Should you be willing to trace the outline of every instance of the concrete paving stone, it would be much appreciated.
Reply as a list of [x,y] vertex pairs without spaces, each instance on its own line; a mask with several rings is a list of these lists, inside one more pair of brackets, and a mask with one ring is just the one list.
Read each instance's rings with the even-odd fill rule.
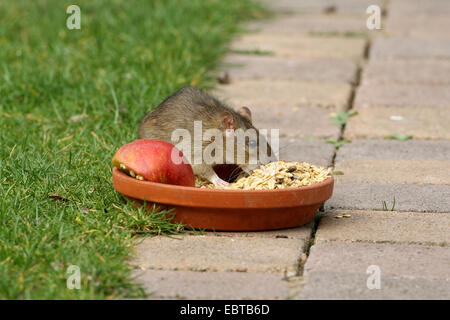
[[405,141],[387,140],[353,140],[351,143],[345,144],[338,150],[335,162],[338,165],[344,161],[352,159],[397,159],[420,160],[431,160],[450,161],[450,141],[442,140],[433,141],[421,140],[409,140]]
[[[318,243],[331,241],[372,242],[402,243],[407,244],[446,245],[450,245],[450,213],[423,213],[411,212],[377,211],[339,210],[326,212],[322,217],[315,235],[315,242]],[[348,214],[352,216],[348,218],[335,218],[341,214]]]
[[313,223],[311,223],[298,227],[279,230],[264,231],[252,232],[216,232],[208,231],[204,234],[208,236],[225,237],[234,237],[257,238],[271,238],[276,239],[280,238],[295,239],[305,241],[309,241],[312,227]]
[[280,152],[279,159],[296,161],[301,162],[305,162],[324,167],[328,167],[331,165],[335,150],[335,149],[332,145],[327,143],[323,140],[307,140],[299,138],[280,138]]
[[266,3],[272,8],[279,11],[286,12],[315,13],[323,13],[334,7],[335,13],[344,13],[353,14],[365,16],[367,7],[373,4],[383,7],[386,1],[382,0],[304,0],[300,1],[296,0],[281,0],[273,1],[265,0]]
[[374,265],[379,266],[381,273],[381,277],[396,277],[408,279],[443,280],[450,280],[450,252],[449,247],[397,244],[386,244],[355,242],[351,243],[347,242],[327,242],[315,244],[311,247],[309,256],[304,268],[304,274],[307,275],[311,272],[326,271],[342,273],[350,273],[366,275],[367,266]]
[[306,284],[301,292],[297,297],[302,300],[405,300],[446,300],[450,299],[450,281],[442,280],[405,279],[396,277],[382,277],[380,289],[367,289],[367,281],[369,274],[365,275],[346,273],[326,272],[311,272],[306,278]]
[[[376,5],[383,9],[386,4],[386,0],[332,0],[337,9],[336,12],[342,14],[350,14],[361,15],[367,17],[366,11],[368,7],[372,5]],[[315,0],[308,0],[313,1]]]
[[[413,135],[414,139],[450,140],[450,108],[399,107],[379,107],[363,108],[358,110],[358,115],[350,118],[347,123],[344,135],[346,139],[358,139],[371,138],[382,139],[387,136],[396,133]],[[402,117],[401,120],[393,120],[392,116],[397,117]]]
[[423,14],[405,15],[403,12],[402,15],[392,15],[390,14],[386,21],[386,29],[388,33],[397,36],[401,36],[429,38],[446,38],[448,42],[450,36],[450,24],[449,13],[441,14],[442,13],[430,15]]
[[278,18],[272,21],[260,21],[254,22],[249,25],[249,30],[254,31],[258,31],[264,33],[283,34],[289,34],[298,35],[302,34],[306,35],[341,36],[366,36],[369,30],[367,29],[366,20],[361,18],[360,16],[348,15],[304,14],[296,14]]
[[280,0],[276,1],[268,0],[263,0],[263,2],[272,9],[277,11],[286,12],[290,12],[313,13],[323,13],[325,9],[332,5],[333,5],[333,0],[319,0],[315,1],[311,0],[306,1],[286,0]]
[[335,177],[337,183],[373,183],[412,184],[425,184],[450,185],[450,160],[445,161],[433,160],[417,160],[395,159],[350,159],[341,162],[335,166],[335,170],[345,173]]
[[377,38],[374,40],[370,50],[369,58],[377,60],[378,59],[416,59],[420,58],[435,59],[450,59],[450,42],[447,38],[425,37],[423,38],[413,37],[393,36],[388,38]]
[[445,14],[450,14],[450,4],[448,0],[435,0],[431,1],[427,0],[396,0],[394,1],[390,1],[389,6],[389,16],[409,17],[413,17],[421,14],[430,16],[430,18],[436,15]]
[[[413,245],[335,242],[327,242],[313,245],[304,270],[304,274],[307,280],[304,288],[301,292],[299,298],[304,299],[312,299],[316,298],[331,299],[442,299],[450,298],[450,251],[448,247]],[[369,289],[367,285],[368,280],[372,273],[367,271],[369,266],[377,266],[380,271],[380,289]]]
[[240,80],[231,84],[218,86],[213,94],[218,97],[234,106],[248,106],[248,107],[265,105],[274,106],[283,106],[287,105],[296,106],[317,106],[327,108],[331,110],[343,110],[347,108],[348,102],[351,92],[351,85],[343,83],[317,83],[290,81],[250,80]]
[[263,0],[264,3],[272,9],[277,11],[286,12],[290,12],[313,13],[323,13],[329,6],[333,5],[333,0],[319,0],[315,1],[311,0],[304,1],[288,0],[280,0],[276,1],[268,0]]
[[[396,208],[400,210],[423,211],[436,211],[440,212],[450,211],[450,200],[445,198],[445,195],[450,195],[450,179],[445,172],[449,171],[450,161],[450,141],[420,141],[412,140],[406,141],[382,140],[353,140],[353,142],[345,145],[338,150],[335,161],[335,171],[343,171],[343,175],[336,176],[336,183],[333,197],[326,204],[326,208],[373,209],[381,209],[381,204],[383,200],[391,203],[394,196],[396,197]],[[443,186],[434,186],[429,184],[447,184]]]
[[363,58],[367,40],[362,38],[339,38],[295,36],[287,34],[284,35],[280,34],[256,33],[258,34],[247,34],[237,38],[232,45],[232,50],[243,51],[250,51],[259,50],[264,52],[273,53],[275,56],[284,57],[311,58],[348,59],[359,61]]
[[325,202],[325,210],[337,209],[382,210],[382,201],[385,201],[389,210],[392,206],[395,197],[395,210],[402,211],[425,212],[441,212],[443,213],[450,212],[450,186],[444,185],[398,184],[360,183],[335,183],[332,198]]
[[442,60],[389,60],[385,61],[377,60],[370,60],[368,64],[364,67],[362,75],[362,83],[369,86],[369,88],[375,84],[394,84],[435,85],[450,85],[450,61]]
[[180,236],[176,239],[161,236],[144,239],[136,248],[136,255],[130,263],[144,270],[148,269],[161,270],[222,271],[261,272],[274,273],[295,273],[304,247],[304,241],[299,239],[279,238],[269,238],[223,237],[199,235]]
[[231,55],[226,58],[224,65],[229,74],[231,81],[238,80],[289,80],[300,81],[323,82],[343,82],[352,84],[356,81],[357,65],[351,60],[322,59],[292,58],[284,58],[269,56]]
[[271,129],[279,129],[279,137],[316,138],[328,139],[338,137],[340,133],[340,128],[332,124],[329,118],[330,110],[314,106],[309,107],[297,106],[266,106],[258,105],[249,107],[252,112],[253,125],[259,129],[267,129],[269,134]]
[[428,107],[440,107],[450,109],[450,89],[448,85],[435,85],[431,86],[423,85],[383,83],[378,84],[368,83],[363,83],[357,90],[356,96],[354,102],[354,108],[358,109],[376,106],[403,107],[417,106]]
[[289,285],[288,281],[284,280],[282,275],[254,273],[226,272],[204,272],[182,271],[148,270],[144,271],[139,270],[134,272],[135,277],[144,287],[149,295],[149,299],[224,299],[228,300],[241,299],[287,299],[289,294]]

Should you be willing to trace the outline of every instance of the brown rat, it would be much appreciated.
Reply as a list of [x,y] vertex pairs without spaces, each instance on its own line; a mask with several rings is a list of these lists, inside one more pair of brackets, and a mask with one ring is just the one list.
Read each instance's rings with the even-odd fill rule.
[[[191,164],[195,175],[202,177],[217,185],[226,185],[227,183],[218,177],[212,167],[217,164],[236,164],[247,173],[265,163],[277,160],[266,140],[252,124],[250,111],[247,107],[243,107],[236,111],[204,92],[194,87],[184,87],[166,99],[156,108],[148,112],[143,119],[139,128],[139,138],[157,139],[166,141],[176,145],[177,141],[173,141],[172,137],[175,130],[184,129],[189,133],[191,138],[190,145],[190,156],[184,151],[186,157]],[[223,137],[223,158],[219,153],[214,162],[206,161],[202,157],[201,162],[193,161],[195,153],[200,151],[203,153],[216,138],[210,139],[205,139],[205,131],[212,129]],[[201,145],[194,143],[194,122],[198,125],[197,121],[201,121],[202,136]],[[256,135],[245,138],[245,145],[239,143],[235,132],[242,132],[238,129],[248,132],[256,132]],[[226,158],[226,139],[232,139],[234,150],[234,157]],[[242,158],[238,159],[238,148],[245,149],[245,162]],[[250,163],[249,158],[256,153],[260,155],[255,159],[257,163]],[[265,147],[268,152],[259,153],[260,147]]]

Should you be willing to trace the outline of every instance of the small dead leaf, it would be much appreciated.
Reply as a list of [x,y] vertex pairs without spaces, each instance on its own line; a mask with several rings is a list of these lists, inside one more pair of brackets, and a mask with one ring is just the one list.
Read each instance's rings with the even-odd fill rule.
[[26,114],[26,119],[36,121],[39,123],[43,122],[42,121],[42,119],[35,115],[30,113]]
[[88,116],[85,114],[78,114],[80,115],[75,115],[71,117],[66,121],[69,123],[74,123],[79,122],[87,118]]
[[325,7],[323,11],[326,14],[331,14],[335,13],[337,9],[335,5],[332,5]]
[[128,114],[129,112],[127,108],[122,104],[119,106],[121,112],[124,114]]
[[230,84],[231,82],[231,80],[228,72],[226,71],[222,73],[217,77],[218,82],[221,84]]
[[49,193],[48,198],[57,200],[65,202],[67,202],[70,200],[68,199],[56,194],[50,194]]
[[63,142],[69,140],[71,140],[74,136],[75,135],[71,135],[66,137],[65,137],[58,140],[58,142]]
[[338,219],[343,218],[349,218],[352,216],[349,214],[345,213],[341,213],[336,216],[334,217]]

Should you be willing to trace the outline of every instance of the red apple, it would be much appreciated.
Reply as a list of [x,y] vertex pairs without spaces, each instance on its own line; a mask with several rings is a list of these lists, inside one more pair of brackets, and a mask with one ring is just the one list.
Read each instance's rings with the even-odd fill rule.
[[195,180],[193,171],[191,166],[180,150],[170,143],[161,140],[145,139],[139,139],[123,146],[119,149],[112,160],[112,164],[119,169],[140,180],[146,180],[154,182],[195,187]]

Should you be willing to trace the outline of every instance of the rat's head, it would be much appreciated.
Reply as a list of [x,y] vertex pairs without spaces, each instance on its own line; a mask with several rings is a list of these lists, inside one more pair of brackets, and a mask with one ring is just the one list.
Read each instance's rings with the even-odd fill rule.
[[253,170],[258,168],[263,164],[278,160],[267,140],[266,136],[262,134],[253,126],[252,122],[251,111],[246,107],[242,107],[236,111],[226,111],[219,115],[224,139],[224,163],[233,164],[237,164],[244,172],[249,173]]

